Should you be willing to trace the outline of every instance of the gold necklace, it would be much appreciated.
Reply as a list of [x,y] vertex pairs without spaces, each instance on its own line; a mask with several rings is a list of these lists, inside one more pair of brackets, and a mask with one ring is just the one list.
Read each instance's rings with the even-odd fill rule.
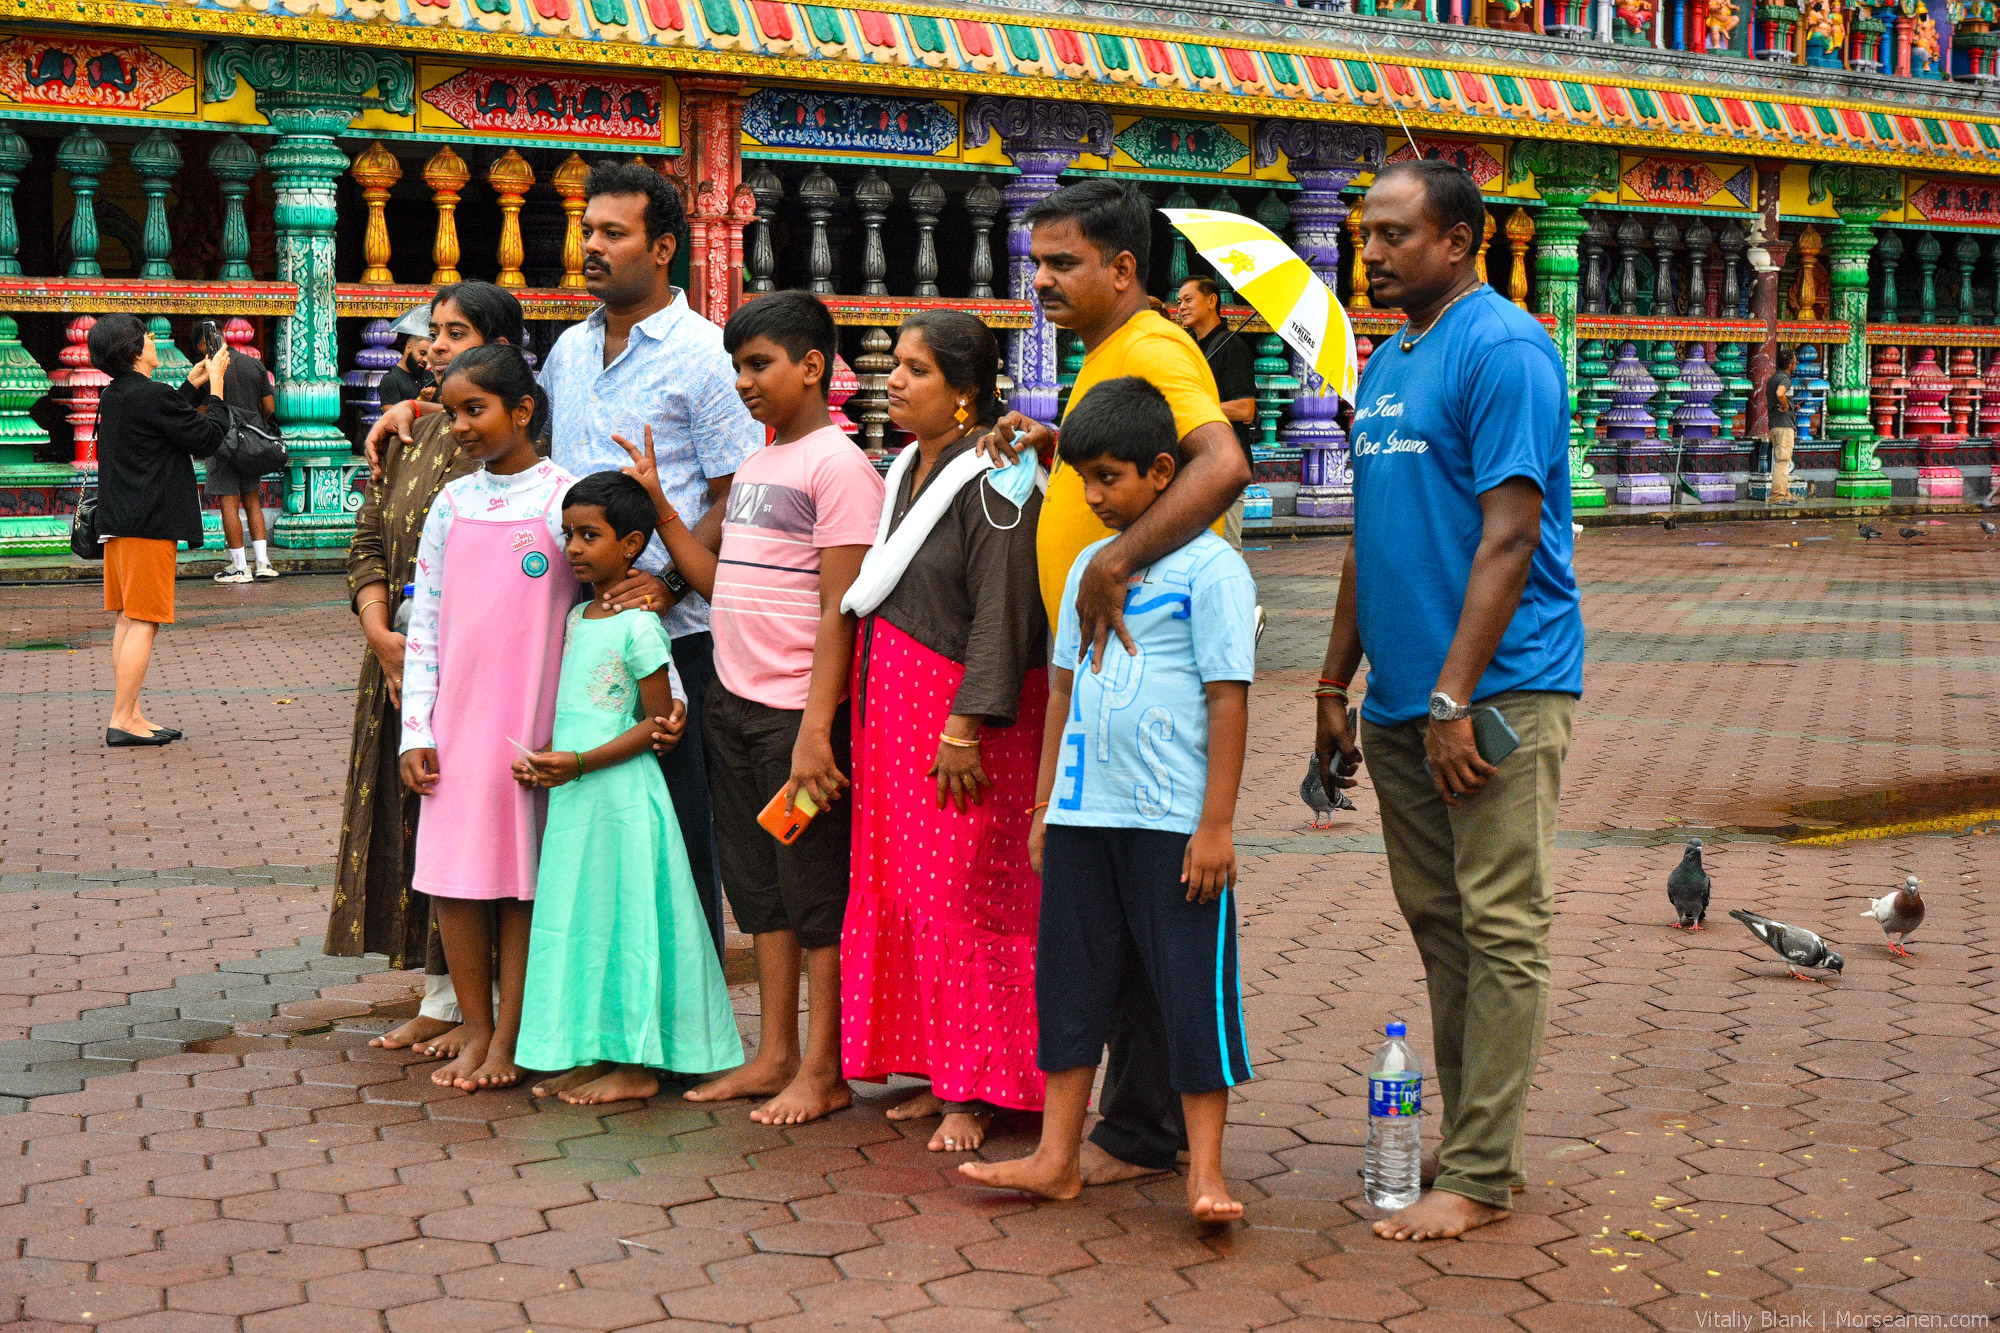
[[1480,284],[1476,282],[1449,300],[1423,331],[1413,338],[1409,337],[1409,326],[1407,321],[1400,339],[1400,350],[1407,354],[1434,329],[1448,311],[1467,295],[1477,290]]

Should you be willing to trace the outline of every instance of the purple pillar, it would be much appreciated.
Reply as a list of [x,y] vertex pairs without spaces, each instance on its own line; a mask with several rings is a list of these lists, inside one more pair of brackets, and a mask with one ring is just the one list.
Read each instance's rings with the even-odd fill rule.
[[[1337,297],[1341,230],[1351,210],[1341,193],[1361,171],[1381,165],[1386,145],[1380,128],[1298,121],[1266,121],[1258,127],[1255,144],[1257,166],[1273,166],[1282,152],[1301,191],[1290,200],[1294,248]],[[1298,475],[1278,479],[1301,481],[1297,513],[1310,517],[1347,517],[1353,514],[1352,469],[1345,436],[1336,421],[1340,401],[1335,394],[1320,396],[1321,378],[1294,353],[1291,368],[1301,385],[1278,435],[1287,447],[1299,450]],[[1288,472],[1294,464],[1287,458],[1283,463]]]
[[[969,142],[979,143],[996,132],[1020,174],[1001,190],[1006,215],[1009,264],[1008,297],[1033,300],[1029,229],[1022,220],[1027,209],[1057,188],[1060,176],[1083,151],[1109,157],[1113,122],[1108,111],[1097,106],[1018,98],[980,97],[973,100],[968,110]],[[1053,425],[1058,409],[1058,362],[1056,333],[1036,306],[1031,327],[1014,332],[1009,339],[1008,370],[1015,384],[1011,407]]]

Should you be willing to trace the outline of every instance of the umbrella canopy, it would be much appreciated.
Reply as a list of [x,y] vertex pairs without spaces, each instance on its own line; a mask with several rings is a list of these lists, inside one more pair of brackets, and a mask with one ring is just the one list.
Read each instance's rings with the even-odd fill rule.
[[1160,210],[1206,260],[1227,276],[1231,286],[1269,323],[1274,331],[1320,376],[1320,396],[1333,392],[1352,400],[1358,377],[1358,356],[1352,327],[1334,295],[1296,252],[1272,231],[1248,217],[1209,210],[1168,208]]

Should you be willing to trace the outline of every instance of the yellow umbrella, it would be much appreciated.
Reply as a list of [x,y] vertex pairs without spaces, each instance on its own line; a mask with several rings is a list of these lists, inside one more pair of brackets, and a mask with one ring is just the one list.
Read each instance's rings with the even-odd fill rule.
[[1335,391],[1351,401],[1356,388],[1358,356],[1352,327],[1334,295],[1295,251],[1272,231],[1248,217],[1209,210],[1168,208],[1161,210],[1203,257],[1229,278],[1230,285],[1268,322],[1276,333],[1320,376],[1319,396]]

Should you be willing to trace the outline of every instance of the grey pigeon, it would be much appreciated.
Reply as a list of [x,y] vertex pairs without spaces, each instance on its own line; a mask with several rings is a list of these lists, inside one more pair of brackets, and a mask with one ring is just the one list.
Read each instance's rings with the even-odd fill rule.
[[1882,536],[1882,531],[1862,522],[1858,527],[1859,534],[1865,542]]
[[1710,899],[1711,882],[1702,862],[1702,840],[1691,839],[1682,859],[1668,876],[1667,894],[1678,915],[1675,928],[1700,931]]
[[1910,874],[1901,888],[1872,902],[1869,910],[1861,914],[1875,920],[1880,924],[1889,947],[1898,957],[1909,957],[1902,943],[1924,922],[1925,906],[1918,890],[1921,880]]
[[1325,786],[1318,757],[1316,753],[1309,758],[1308,769],[1299,789],[1300,796],[1314,812],[1313,828],[1331,827],[1331,816],[1338,810],[1354,811],[1358,809],[1343,790],[1337,787],[1329,794]]
[[1979,522],[1979,527],[1986,536],[1990,538],[2000,533],[2000,527],[1997,527],[1992,521],[1981,519]]
[[1910,526],[1903,526],[1898,529],[1898,535],[1907,542],[1916,538],[1921,535],[1918,529]]
[[1844,959],[1830,948],[1820,936],[1807,929],[1787,925],[1743,909],[1732,909],[1728,914],[1740,922],[1789,964],[1791,977],[1802,980],[1822,980],[1801,972],[1800,968],[1823,968],[1835,973],[1842,972]]

